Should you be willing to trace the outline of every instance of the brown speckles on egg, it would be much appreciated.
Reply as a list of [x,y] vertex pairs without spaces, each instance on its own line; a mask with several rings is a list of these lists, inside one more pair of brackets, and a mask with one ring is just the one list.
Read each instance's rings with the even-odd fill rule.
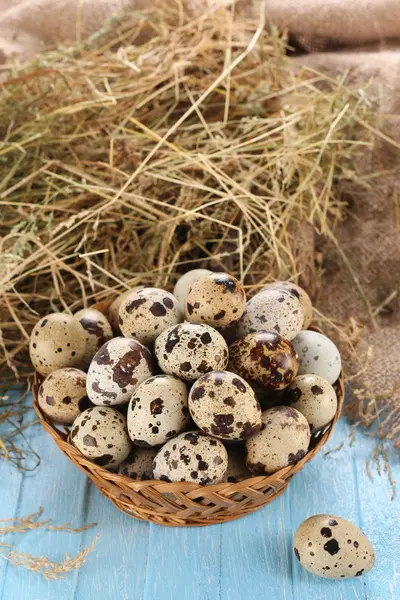
[[[298,559],[302,566],[312,573],[326,578],[337,579],[356,577],[368,571],[373,567],[375,559],[374,551],[366,536],[354,524],[339,517],[333,517],[329,515],[316,515],[304,521],[297,530],[294,539],[294,543],[298,553]],[[350,543],[350,536],[357,539],[357,547]],[[308,551],[311,546],[313,551]]]
[[90,400],[98,406],[110,404],[115,405],[127,403],[131,397],[133,392],[138,385],[150,377],[153,373],[152,357],[148,349],[136,340],[121,337],[117,337],[107,342],[96,354],[89,368],[87,378],[87,389]]
[[133,441],[141,440],[141,445],[145,443],[151,446],[157,446],[162,444],[185,428],[189,419],[188,405],[187,400],[188,394],[186,386],[183,382],[170,375],[157,375],[146,381],[137,388],[130,402],[127,418],[129,435]]
[[91,308],[83,309],[74,314],[74,318],[78,320],[82,326],[85,332],[85,350],[82,363],[85,368],[88,367],[93,357],[104,343],[113,337],[113,333],[111,325],[105,315],[99,311]]
[[279,334],[271,332],[256,332],[248,335],[234,342],[229,348],[230,356],[229,368],[247,380],[258,384],[269,390],[280,390],[289,385],[296,374],[298,367],[295,352],[290,342],[282,338]]
[[214,326],[223,327],[228,326],[237,321],[242,314],[244,309],[246,300],[243,286],[233,277],[225,273],[210,273],[209,275],[195,281],[190,290],[187,296],[185,306],[185,315],[188,321],[195,323],[205,323]]
[[246,438],[259,430],[261,426],[261,413],[258,401],[251,387],[242,379],[235,374],[227,371],[213,371],[203,376],[194,383],[189,394],[189,408],[193,419],[198,427],[205,431],[209,431],[215,436],[224,439],[238,440]]
[[200,432],[194,431],[180,435],[166,444],[159,452],[153,464],[155,479],[174,481],[195,481],[203,485],[211,483],[218,483],[222,481],[227,467],[228,459],[227,453],[222,443]]
[[160,367],[164,372],[178,377],[186,381],[191,381],[212,370],[225,367],[227,362],[227,346],[225,340],[217,331],[206,325],[193,324],[185,322],[162,332],[155,342],[155,353]]
[[285,393],[284,398],[287,403],[291,403],[295,408],[305,416],[313,431],[316,431],[324,428],[331,422],[335,415],[337,410],[337,396],[335,390],[328,382],[318,375],[310,374],[305,375],[298,375],[292,382]]
[[182,321],[183,316],[181,308],[176,298],[170,293],[158,288],[144,288],[132,294],[122,303],[119,309],[119,316],[123,320],[120,325],[122,333],[128,337],[133,337],[144,344],[151,344],[162,331]]
[[261,291],[262,292],[267,289],[285,290],[289,292],[294,296],[299,299],[302,310],[304,317],[302,329],[308,329],[312,321],[313,312],[312,303],[310,298],[304,289],[297,285],[291,282],[285,281],[277,281],[271,283],[264,287]]
[[40,386],[38,393],[38,401],[39,405],[43,411],[48,417],[56,422],[71,424],[75,419],[87,406],[83,406],[82,401],[87,400],[86,391],[86,375],[83,371],[72,368],[66,368],[53,371],[51,375],[47,376]]

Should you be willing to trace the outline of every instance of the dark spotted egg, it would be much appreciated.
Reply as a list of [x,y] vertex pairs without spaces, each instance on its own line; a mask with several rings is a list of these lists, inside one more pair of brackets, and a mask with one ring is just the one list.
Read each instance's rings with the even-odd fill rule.
[[86,373],[81,370],[73,368],[62,368],[54,371],[46,377],[39,387],[38,394],[38,403],[42,410],[49,418],[58,423],[71,424],[79,414],[90,406],[90,402],[86,392]]
[[324,379],[317,375],[310,374],[296,376],[285,392],[285,399],[295,408],[305,416],[313,432],[324,428],[330,423],[336,414],[338,402],[336,393],[333,387]]
[[225,273],[211,273],[209,275],[196,280],[193,284],[186,298],[185,307],[185,317],[189,322],[196,323],[205,323],[215,327],[226,327],[237,321],[241,316],[244,310],[246,302],[246,297],[242,284],[234,277]]
[[154,350],[159,366],[163,372],[187,381],[198,379],[201,375],[214,370],[224,370],[228,361],[228,348],[223,336],[211,327],[203,324],[195,324],[184,322],[162,332],[156,340]]
[[93,403],[100,406],[106,406],[124,404],[128,402],[137,386],[142,382],[150,377],[154,373],[151,353],[146,347],[136,340],[122,337],[117,337],[105,343],[95,355],[89,367],[87,378],[87,394]]
[[191,431],[182,434],[166,443],[160,450],[153,461],[153,471],[154,479],[170,482],[190,482],[204,485],[222,482],[226,473],[228,462],[227,452],[223,444],[217,439],[211,437],[199,431]]
[[128,477],[134,480],[141,481],[152,480],[153,478],[152,464],[155,457],[158,452],[158,448],[140,448],[134,447],[128,457],[119,465],[118,472],[120,474]]
[[259,431],[261,427],[261,408],[253,390],[247,382],[236,374],[226,371],[213,371],[199,378],[192,387],[189,394],[189,410],[194,421],[201,430],[218,438],[229,440],[242,440]]
[[294,536],[294,553],[301,565],[314,575],[330,579],[344,579],[362,576],[371,570],[375,562],[375,554],[372,546],[368,539],[356,525],[340,517],[324,514],[312,516],[301,523]]
[[299,299],[302,309],[304,316],[304,320],[303,324],[302,329],[307,329],[310,325],[312,321],[313,311],[312,303],[310,297],[304,289],[297,285],[291,282],[287,281],[276,281],[268,284],[264,287],[261,291],[268,289],[287,290]]
[[118,466],[121,462],[127,458],[132,448],[132,443],[128,435],[125,417],[114,409],[106,407],[99,407],[95,406],[86,410],[77,417],[72,426],[70,437],[71,443],[87,458],[91,460],[96,464],[108,468],[112,469]]
[[177,281],[174,288],[173,292],[174,296],[178,299],[183,307],[185,302],[188,294],[193,284],[198,280],[210,274],[212,272],[207,269],[194,269],[187,272],[180,277]]
[[295,352],[290,342],[276,333],[263,331],[250,334],[234,342],[229,348],[230,361],[228,369],[237,373],[249,382],[258,384],[270,390],[279,390],[285,388],[297,374],[298,366]]
[[122,303],[119,310],[119,326],[124,336],[134,338],[144,344],[149,345],[166,329],[182,321],[183,316],[181,307],[177,299],[170,293],[161,289],[155,288],[144,288],[128,296]]
[[119,331],[118,317],[119,315],[119,309],[122,303],[128,296],[137,291],[143,289],[144,286],[135,286],[130,289],[117,296],[111,304],[107,312],[109,321],[114,330],[115,331]]
[[185,383],[170,375],[157,375],[148,379],[137,387],[130,401],[127,416],[127,422],[129,435],[134,444],[140,446],[158,446],[163,444],[185,429],[190,417],[188,406],[188,391]]
[[260,292],[247,302],[245,310],[237,326],[238,335],[242,336],[259,331],[272,331],[278,333],[286,339],[291,340],[301,331],[304,321],[304,313],[299,298],[286,289],[269,288]]
[[292,341],[293,346],[297,354],[299,366],[298,375],[309,374],[319,375],[331,384],[336,383],[341,371],[341,359],[339,351],[335,344],[326,336],[315,331],[307,330],[299,333]]
[[85,350],[82,362],[83,368],[87,368],[96,352],[97,352],[104,343],[113,337],[113,333],[112,328],[106,316],[98,310],[90,308],[84,308],[73,315],[81,324],[85,332]]
[[308,449],[311,436],[309,426],[304,416],[294,408],[285,406],[278,406],[267,410],[262,413],[262,430],[246,441],[246,463],[250,471],[257,475],[262,474],[271,474],[287,466],[296,464],[300,459],[304,457]]
[[45,376],[57,369],[65,367],[81,367],[85,349],[85,333],[80,323],[73,317],[65,313],[52,313],[40,319],[33,329],[30,339],[29,349],[31,361],[34,367],[40,374]]

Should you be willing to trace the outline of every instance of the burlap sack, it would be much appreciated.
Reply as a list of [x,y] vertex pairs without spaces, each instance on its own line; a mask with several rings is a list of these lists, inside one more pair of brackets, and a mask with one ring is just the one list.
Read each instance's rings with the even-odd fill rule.
[[[399,318],[400,238],[399,168],[400,160],[400,0],[267,0],[261,5],[265,8],[267,21],[289,30],[293,44],[302,55],[292,59],[298,63],[335,75],[347,71],[354,82],[362,88],[373,78],[373,84],[369,91],[379,99],[381,127],[399,146],[381,141],[377,144],[373,154],[363,157],[361,168],[371,175],[371,189],[361,194],[350,189],[345,190],[349,204],[346,218],[338,227],[336,232],[340,250],[333,245],[324,244],[315,248],[314,236],[307,226],[298,234],[302,242],[299,246],[305,257],[304,283],[312,289],[313,247],[325,269],[324,282],[318,294],[318,307],[339,324],[353,323],[352,332],[357,332],[357,323],[365,327],[365,335],[356,348],[357,356],[352,365],[353,372],[363,368],[359,381],[363,383],[370,402],[361,414],[366,421],[374,420],[380,410],[378,435],[392,438],[400,445],[400,322]],[[99,29],[116,11],[137,9],[147,5],[146,0],[22,0],[10,4],[8,0],[0,0],[0,61],[29,58],[44,44],[49,45],[86,38]],[[236,10],[252,11],[257,16],[261,6],[260,0],[240,0]],[[195,10],[217,5],[229,4],[229,0],[188,0]],[[374,351],[367,362],[366,357],[369,346]],[[382,398],[375,395],[383,391]]]

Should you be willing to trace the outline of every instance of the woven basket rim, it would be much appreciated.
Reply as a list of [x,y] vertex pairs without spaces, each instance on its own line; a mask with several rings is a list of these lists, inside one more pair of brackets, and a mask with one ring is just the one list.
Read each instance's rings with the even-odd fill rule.
[[[54,440],[63,453],[67,455],[70,460],[98,484],[100,483],[106,489],[116,483],[135,492],[140,492],[150,487],[160,493],[173,493],[184,494],[190,497],[201,490],[202,496],[220,493],[222,491],[229,494],[239,493],[244,487],[250,486],[254,488],[276,487],[276,482],[283,483],[303,468],[303,466],[313,458],[327,442],[340,415],[344,400],[344,378],[342,370],[335,385],[338,402],[338,406],[335,416],[329,425],[313,439],[318,438],[315,444],[295,465],[287,466],[272,474],[255,476],[233,483],[228,482],[212,484],[205,486],[190,482],[165,482],[158,480],[135,481],[126,476],[108,470],[101,466],[97,465],[82,455],[79,450],[66,441],[68,431],[65,426],[56,424],[44,414],[38,403],[38,391],[41,381],[45,378],[35,371],[33,389],[33,406],[43,427]],[[105,312],[112,301],[108,300],[94,304],[90,307]],[[311,325],[308,329],[322,333],[320,329]],[[92,471],[94,471],[99,481],[95,481]]]

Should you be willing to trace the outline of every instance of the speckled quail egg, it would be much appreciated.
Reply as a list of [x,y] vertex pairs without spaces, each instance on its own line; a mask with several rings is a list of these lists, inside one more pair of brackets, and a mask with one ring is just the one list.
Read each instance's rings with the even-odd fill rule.
[[32,330],[29,349],[31,361],[34,367],[40,374],[45,376],[57,369],[65,367],[81,367],[82,360],[85,350],[85,333],[80,323],[73,317],[65,313],[53,313],[41,318]]
[[211,271],[206,269],[194,269],[187,272],[180,277],[177,281],[174,288],[173,293],[178,300],[183,307],[187,296],[193,284],[199,279],[212,273]]
[[130,289],[117,296],[111,304],[107,312],[109,321],[114,331],[119,331],[118,317],[119,315],[119,309],[122,303],[129,295],[142,289],[145,286],[135,286]]
[[246,301],[246,297],[243,287],[239,281],[232,276],[225,273],[212,273],[207,276],[201,278],[194,282],[187,296],[185,306],[185,317],[189,322],[196,323],[205,323],[215,327],[223,327],[228,326],[237,321],[241,317],[245,307]]
[[262,420],[263,426],[260,432],[249,438],[246,442],[246,463],[251,472],[258,474],[270,474],[290,465],[296,464],[300,459],[304,457],[308,449],[311,435],[309,426],[305,417],[294,408],[285,406],[278,406],[267,410],[262,413]]
[[322,429],[330,423],[336,414],[338,402],[335,390],[326,380],[317,375],[311,374],[296,376],[286,391],[285,397],[291,405],[303,414],[306,418],[310,426],[312,432]]
[[193,385],[189,394],[189,410],[194,421],[201,430],[216,437],[228,440],[243,440],[261,429],[261,408],[253,390],[247,382],[236,374],[226,371],[212,371],[199,378]]
[[126,418],[114,409],[106,407],[99,407],[95,406],[86,410],[77,417],[72,425],[70,441],[86,458],[92,460],[95,464],[112,469],[118,466],[122,461],[126,459],[132,448],[132,443],[128,435],[126,422]]
[[137,386],[152,375],[154,371],[153,363],[151,354],[147,348],[136,340],[122,337],[117,337],[106,342],[95,355],[89,367],[87,378],[87,392],[90,399],[95,405],[106,406],[124,404],[128,402]]
[[161,289],[155,288],[144,288],[127,297],[121,304],[119,311],[119,325],[122,332],[125,336],[134,338],[147,345],[152,343],[162,331],[181,322],[183,318],[182,309],[177,299],[170,293]]
[[236,483],[253,477],[252,473],[248,469],[245,460],[245,454],[243,448],[236,448],[230,447],[228,450],[228,465],[227,470],[225,474],[224,481],[228,483]]
[[304,319],[302,329],[307,329],[310,325],[312,321],[313,311],[312,303],[310,297],[304,289],[297,285],[291,282],[287,281],[276,281],[268,284],[260,291],[264,291],[266,289],[282,289],[287,290],[297,297],[299,300],[303,311]]
[[298,528],[294,537],[294,552],[301,565],[313,574],[330,579],[339,579],[356,577],[368,573],[374,565],[375,561],[374,549],[368,539],[356,525],[340,517],[323,514],[319,514],[306,519]]
[[186,381],[198,379],[201,375],[214,370],[222,370],[226,367],[228,360],[228,348],[223,336],[210,326],[185,322],[162,332],[156,340],[154,350],[159,366],[164,373],[170,374]]
[[335,383],[339,376],[341,371],[341,359],[339,351],[333,342],[326,336],[315,331],[307,330],[299,333],[292,341],[293,346],[297,354],[299,366],[298,375],[309,374],[313,374],[321,376],[331,384]]
[[290,340],[294,338],[301,330],[304,322],[304,315],[299,298],[294,295],[288,290],[282,289],[270,288],[260,292],[247,302],[244,312],[237,326],[238,335],[242,336],[259,331],[271,331],[279,333],[284,338]]
[[50,418],[58,423],[71,424],[79,414],[90,406],[90,402],[86,392],[86,373],[81,370],[73,368],[62,368],[54,371],[48,375],[41,384],[38,391],[38,403],[43,412]]
[[119,465],[118,472],[121,475],[127,476],[134,480],[140,481],[153,480],[153,475],[152,464],[155,457],[158,452],[159,448],[138,448],[134,447],[127,458]]
[[88,367],[94,355],[104,343],[113,337],[113,332],[110,324],[106,316],[98,310],[90,308],[86,308],[77,312],[74,316],[80,323],[85,331],[85,337],[86,339],[84,355],[82,360],[82,364],[84,368]]
[[228,368],[240,375],[250,383],[256,383],[270,390],[279,390],[285,388],[292,380],[296,376],[298,367],[295,352],[290,342],[276,333],[264,331],[250,334],[234,342],[229,348],[230,359]]
[[153,471],[154,479],[171,482],[185,481],[204,485],[223,482],[228,463],[228,457],[227,452],[222,442],[199,431],[191,431],[182,434],[166,443],[160,450],[153,462]]
[[148,379],[137,387],[130,401],[127,417],[128,431],[131,439],[137,446],[159,446],[183,431],[190,418],[188,406],[188,391],[184,382],[170,375],[157,375]]

